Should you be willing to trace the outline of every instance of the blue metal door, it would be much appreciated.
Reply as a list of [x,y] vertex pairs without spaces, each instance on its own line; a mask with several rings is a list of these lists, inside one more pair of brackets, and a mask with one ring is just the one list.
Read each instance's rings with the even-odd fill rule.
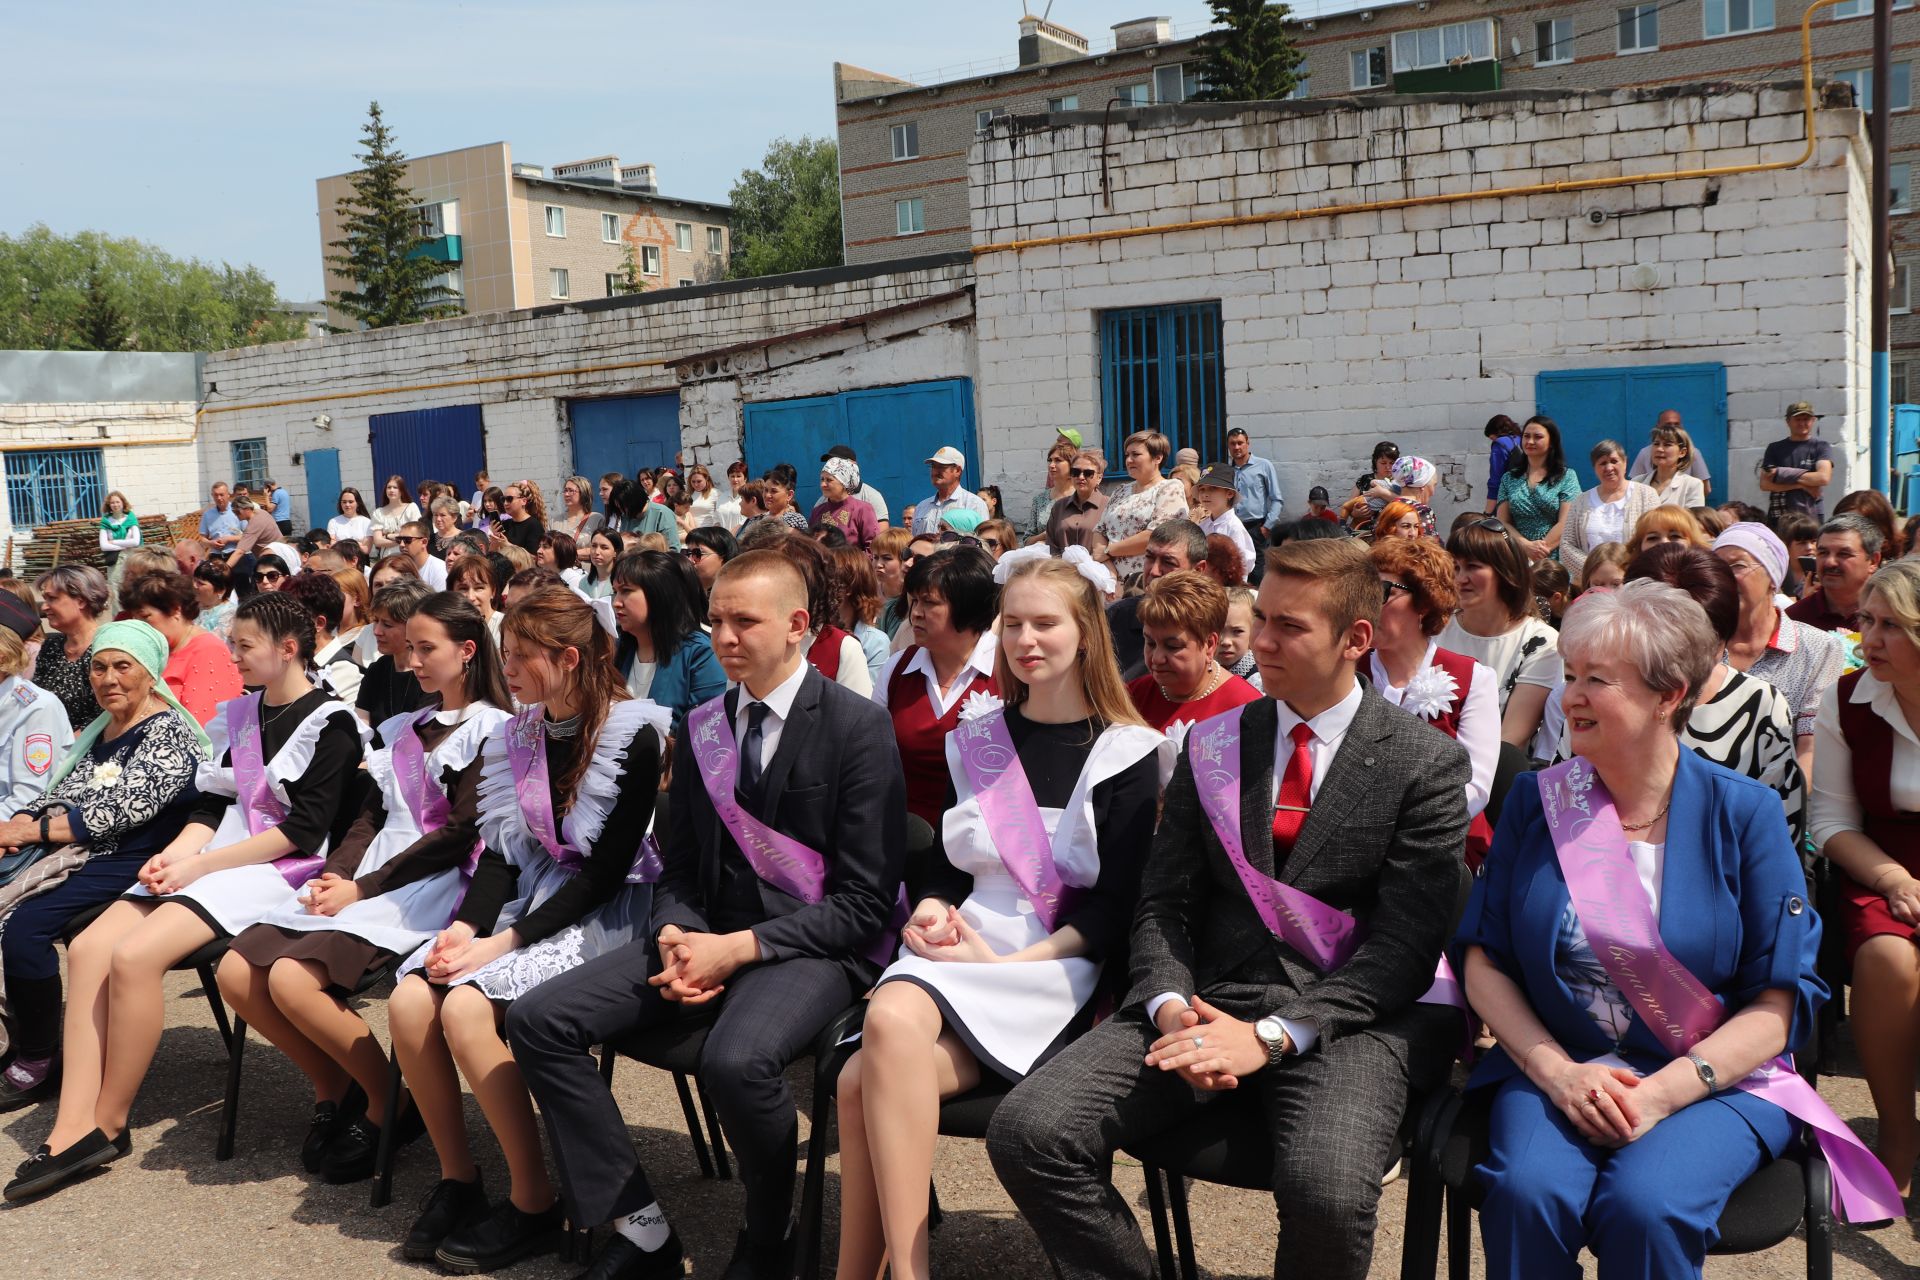
[[856,452],[863,479],[884,494],[895,522],[905,507],[932,491],[925,459],[942,446],[956,447],[968,461],[963,483],[976,488],[981,482],[970,379],[952,379],[846,392],[830,396],[744,405],[746,460],[751,474],[757,475],[781,460],[791,463],[799,472],[798,504],[804,512],[819,500],[819,458],[832,446],[845,443]]
[[570,401],[568,407],[572,439],[573,473],[584,476],[596,487],[601,476],[612,471],[629,477],[642,467],[653,468],[672,464],[680,448],[679,398],[678,392],[661,395]]
[[306,450],[303,455],[303,464],[307,494],[308,528],[323,528],[338,512],[339,495],[342,487],[338,448]]
[[1536,411],[1554,419],[1561,429],[1567,461],[1576,469],[1584,486],[1591,486],[1594,479],[1589,457],[1590,449],[1602,439],[1612,438],[1625,445],[1630,462],[1648,442],[1649,432],[1663,411],[1675,409],[1712,478],[1711,501],[1724,501],[1730,494],[1727,470],[1726,370],[1718,363],[1589,370],[1544,371],[1536,376]]
[[387,476],[399,473],[407,482],[410,492],[417,493],[421,482],[430,479],[452,484],[457,492],[465,491],[475,473],[486,466],[481,405],[474,404],[370,416],[370,437],[374,474],[364,491],[370,504],[378,506]]

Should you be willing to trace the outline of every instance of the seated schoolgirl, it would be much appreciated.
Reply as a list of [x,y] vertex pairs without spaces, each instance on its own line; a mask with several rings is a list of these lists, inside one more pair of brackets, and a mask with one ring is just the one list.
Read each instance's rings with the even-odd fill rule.
[[[477,807],[480,749],[510,717],[510,703],[491,633],[476,609],[451,592],[430,595],[406,623],[406,661],[436,706],[393,717],[379,728],[384,747],[367,754],[367,771],[376,785],[346,835],[298,897],[237,937],[217,974],[223,995],[250,1026],[284,1051],[313,1083],[317,1102],[302,1156],[305,1167],[331,1183],[359,1182],[373,1172],[388,1096],[388,1061],[375,1036],[345,1000],[367,976],[410,954],[451,922],[480,858]],[[402,1116],[406,1137],[419,1135],[417,1111]]]
[[[388,1012],[395,1050],[441,1164],[441,1178],[403,1244],[404,1255],[459,1271],[488,1271],[560,1247],[563,1214],[550,1183],[531,1100],[499,1027],[512,1002],[544,981],[646,934],[652,894],[642,846],[656,803],[668,714],[654,703],[630,698],[613,661],[612,639],[580,596],[563,587],[544,587],[513,601],[502,623],[502,657],[509,693],[526,708],[483,746],[476,802],[484,855],[453,922],[405,962]],[[490,1208],[468,1142],[459,1077],[464,1074],[504,1151],[511,1181],[508,1197]]]
[[69,951],[69,993],[63,1045],[64,1072],[57,1118],[49,1138],[4,1192],[10,1200],[51,1191],[85,1171],[129,1153],[128,1112],[158,1044],[163,1022],[162,980],[169,968],[217,938],[232,938],[276,909],[319,870],[328,850],[352,816],[342,801],[361,763],[365,734],[350,709],[313,686],[306,674],[316,648],[312,614],[291,596],[263,591],[238,607],[232,633],[234,656],[246,684],[259,690],[223,704],[207,726],[212,748],[196,779],[201,796],[183,830],[139,869],[136,883],[75,940]]

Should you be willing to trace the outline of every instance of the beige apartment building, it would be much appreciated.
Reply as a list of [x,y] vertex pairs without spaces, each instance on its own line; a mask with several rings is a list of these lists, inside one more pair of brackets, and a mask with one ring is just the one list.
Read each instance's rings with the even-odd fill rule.
[[[1645,86],[1776,79],[1799,68],[1804,0],[1670,0],[1625,4],[1612,0],[1296,0],[1295,38],[1305,55],[1297,97]],[[834,65],[846,261],[850,264],[968,248],[970,239],[965,155],[974,138],[991,132],[996,144],[1018,149],[1018,132],[995,122],[1014,117],[1185,101],[1197,88],[1206,32],[1176,31],[1164,17],[1117,23],[1097,49],[1077,31],[1029,15],[1020,19],[1017,54],[1003,62],[923,84],[845,64]],[[1908,260],[1920,261],[1920,224],[1906,213],[1920,130],[1913,108],[1913,63],[1920,41],[1920,16],[1912,0],[1895,0],[1890,179],[1894,188],[1893,396],[1899,402],[1920,394],[1920,320],[1912,317]],[[1872,0],[1846,0],[1813,19],[1816,74],[1852,84],[1863,106],[1872,103]]]
[[[653,164],[625,165],[611,155],[549,167],[512,161],[510,144],[499,142],[409,159],[408,180],[419,207],[429,255],[447,266],[440,281],[461,298],[465,313],[476,314],[609,297],[624,291],[630,253],[644,290],[686,287],[723,278],[730,249],[730,209],[727,205],[660,195]],[[337,201],[351,194],[350,173],[319,179],[317,197],[323,264],[342,233]],[[325,274],[328,298],[348,284],[328,267]],[[349,318],[329,307],[329,321],[344,327]]]

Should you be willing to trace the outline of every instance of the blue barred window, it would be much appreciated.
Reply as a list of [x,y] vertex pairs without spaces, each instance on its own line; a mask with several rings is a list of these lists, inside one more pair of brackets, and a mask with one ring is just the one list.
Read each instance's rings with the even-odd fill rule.
[[1136,431],[1158,431],[1169,438],[1173,452],[1189,446],[1197,451],[1203,463],[1226,459],[1221,307],[1215,302],[1108,311],[1101,314],[1102,418],[1105,450],[1111,475],[1124,475],[1121,444]]
[[267,443],[264,438],[237,439],[231,442],[232,483],[236,485],[244,484],[255,493],[260,492],[269,473],[267,467]]
[[6,489],[11,525],[17,531],[69,519],[94,519],[100,515],[104,492],[102,451],[97,449],[10,451],[5,454]]

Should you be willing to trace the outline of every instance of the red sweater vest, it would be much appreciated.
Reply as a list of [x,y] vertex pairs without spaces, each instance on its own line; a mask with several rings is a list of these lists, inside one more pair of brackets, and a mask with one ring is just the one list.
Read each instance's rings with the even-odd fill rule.
[[[945,753],[946,736],[956,727],[964,697],[957,697],[944,715],[935,716],[923,675],[908,670],[921,646],[909,645],[901,654],[888,683],[887,698],[905,778],[908,810],[937,827],[950,783]],[[980,690],[998,694],[994,679],[975,675],[967,691]]]
[[850,634],[830,624],[818,633],[806,656],[809,663],[827,680],[836,681],[841,662],[842,642]]

